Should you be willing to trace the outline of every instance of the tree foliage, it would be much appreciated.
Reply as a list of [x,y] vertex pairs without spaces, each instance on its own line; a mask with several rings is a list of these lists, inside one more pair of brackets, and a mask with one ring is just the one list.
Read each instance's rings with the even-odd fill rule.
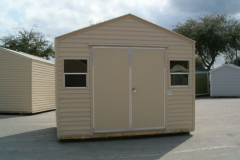
[[195,67],[197,68],[204,69],[205,67],[202,61],[199,57],[195,57]]
[[225,60],[225,64],[235,64],[236,60],[235,62],[236,58],[236,51],[233,51],[224,53],[223,54]]
[[209,15],[202,15],[195,19],[189,19],[183,23],[178,23],[173,30],[174,31],[196,41],[195,52],[201,59],[204,65],[209,69],[210,69],[214,63],[217,56],[221,54],[228,55],[234,52],[238,48],[240,48],[240,21],[225,14],[214,13]]
[[230,59],[230,58],[225,59],[225,64],[234,64],[238,66],[240,66],[240,57],[237,58],[237,60],[236,62],[236,58],[234,53],[234,57]]
[[236,58],[233,63],[233,64],[237,64],[235,65],[240,66],[240,57],[238,57],[236,62]]
[[36,26],[34,26],[29,30],[23,27],[20,27],[15,29],[16,33],[14,34],[9,33],[7,36],[2,36],[4,37],[0,38],[0,46],[5,48],[17,51],[25,52],[26,53],[41,57],[46,59],[50,59],[50,57],[54,57],[54,53],[53,46],[52,42],[51,42],[47,40],[45,35],[42,33],[36,30]]

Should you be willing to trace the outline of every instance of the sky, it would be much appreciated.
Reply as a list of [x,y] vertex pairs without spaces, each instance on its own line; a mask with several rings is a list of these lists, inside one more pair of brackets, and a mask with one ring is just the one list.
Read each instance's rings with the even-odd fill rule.
[[[0,37],[1,37],[10,33],[14,33],[14,28],[21,26],[27,28],[31,28],[35,25],[37,26],[37,30],[45,34],[50,41],[54,41],[54,37],[88,26],[92,23],[96,23],[104,21],[130,13],[170,30],[179,22],[184,22],[189,18],[195,18],[202,14],[210,14],[215,12],[220,13],[225,13],[240,20],[240,0],[211,0],[207,1],[201,0],[36,0],[0,0]],[[218,57],[214,67],[218,67],[224,63],[223,57]]]

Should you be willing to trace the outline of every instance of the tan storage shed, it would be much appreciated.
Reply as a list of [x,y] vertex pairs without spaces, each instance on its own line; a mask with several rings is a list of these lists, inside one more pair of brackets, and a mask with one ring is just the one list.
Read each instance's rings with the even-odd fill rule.
[[125,136],[155,134],[183,132],[189,132],[194,130],[195,126],[195,54],[195,42],[185,37],[170,31],[133,15],[130,14],[91,26],[57,37],[55,40],[56,62],[56,104],[57,126],[57,135],[58,139],[75,139],[120,136]]
[[33,56],[28,54],[7,49],[0,47],[0,113],[17,113],[28,114],[50,110],[55,109],[55,84],[54,63],[48,60],[45,60],[39,57]]

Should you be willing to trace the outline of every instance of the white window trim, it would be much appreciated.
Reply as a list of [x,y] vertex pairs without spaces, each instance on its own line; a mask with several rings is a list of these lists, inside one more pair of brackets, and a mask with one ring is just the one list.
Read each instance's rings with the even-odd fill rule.
[[[80,58],[73,58],[67,59],[69,58],[63,58],[62,61],[63,59],[62,63],[63,61],[63,73],[64,77],[63,75],[64,79],[64,83],[63,84],[65,89],[88,89],[88,66],[89,60],[88,59]],[[85,73],[72,73],[68,72],[70,73],[65,73],[64,70],[64,61],[66,60],[87,60],[87,72]],[[66,87],[65,84],[66,78],[65,80],[65,75],[86,75],[86,87]]]
[[[86,75],[86,87],[66,87],[64,83],[65,88],[69,88],[74,89],[74,88],[78,89],[82,89],[80,88],[85,89],[87,88],[87,73],[64,73],[64,75]],[[65,80],[66,82],[66,77]]]
[[[170,72],[170,84],[169,82],[171,88],[172,87],[189,87],[189,72],[172,72],[171,74],[171,70]],[[171,82],[171,77],[172,73],[174,76],[174,74],[177,75],[177,74],[182,75],[188,75],[188,84],[186,85],[172,85]],[[169,67],[171,62],[172,61],[187,61],[189,65],[190,60],[189,62],[189,60],[169,60]],[[189,71],[189,68],[188,69]]]
[[186,85],[172,85],[171,82],[171,76],[172,74],[175,75],[188,75],[190,74],[188,73],[171,73],[170,76],[170,86],[173,87],[188,87],[189,85],[189,75],[188,77],[188,84]]

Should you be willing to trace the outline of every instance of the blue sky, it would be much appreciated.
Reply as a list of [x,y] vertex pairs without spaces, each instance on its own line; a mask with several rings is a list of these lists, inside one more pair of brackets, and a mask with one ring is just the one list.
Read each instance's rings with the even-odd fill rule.
[[[201,14],[207,14],[215,12],[222,13],[226,13],[236,18],[240,19],[240,0],[211,0],[207,1],[199,0],[110,0],[67,0],[43,0],[39,1],[27,0],[0,0],[0,37],[9,34],[7,32],[14,33],[13,29],[19,26],[23,26],[30,29],[33,25],[37,25],[38,30],[46,34],[49,40],[53,41],[55,37],[90,25],[90,21],[96,23],[107,20],[130,13],[140,17],[170,30],[179,22],[183,22],[189,18],[193,18]],[[215,68],[225,62],[222,57],[218,57]]]

